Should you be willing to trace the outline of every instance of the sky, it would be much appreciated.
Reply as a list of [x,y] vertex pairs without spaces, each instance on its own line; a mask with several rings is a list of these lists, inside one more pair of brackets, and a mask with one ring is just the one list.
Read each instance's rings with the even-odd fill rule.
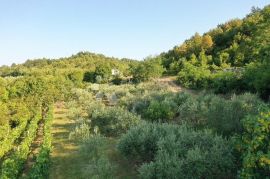
[[0,65],[9,65],[13,63],[22,63],[28,59],[43,58],[53,58],[66,57],[81,51],[88,51],[121,58],[126,57],[140,60],[150,55],[156,55],[162,52],[167,51],[192,36],[195,32],[204,33],[222,23],[234,18],[242,18],[249,13],[253,5],[261,8],[270,3],[270,0],[184,0],[79,0],[0,0]]

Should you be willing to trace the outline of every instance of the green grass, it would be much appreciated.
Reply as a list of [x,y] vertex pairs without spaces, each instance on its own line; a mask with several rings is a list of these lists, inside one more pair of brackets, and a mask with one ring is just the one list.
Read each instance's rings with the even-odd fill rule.
[[81,178],[80,176],[81,170],[85,161],[80,156],[78,150],[80,145],[74,141],[69,140],[69,132],[73,129],[75,124],[67,117],[67,110],[63,108],[55,108],[54,115],[54,119],[52,128],[53,140],[53,149],[51,155],[52,164],[50,170],[50,178],[55,179]]
[[[67,109],[55,107],[53,124],[52,128],[53,140],[53,149],[51,154],[51,158],[52,162],[50,170],[50,179],[78,179],[91,178],[91,176],[87,175],[87,170],[91,162],[84,158],[85,154],[81,153],[80,148],[80,143],[69,139],[69,134],[74,128],[76,124],[71,120],[67,116]],[[125,179],[129,179],[136,178],[136,169],[133,169],[134,163],[133,161],[129,161],[119,154],[116,148],[117,143],[117,139],[113,138],[107,138],[106,142],[106,146],[103,152],[107,155],[111,162],[115,167],[115,175],[113,178]]]
[[135,163],[135,161],[131,161],[126,159],[122,156],[120,154],[117,150],[116,148],[118,140],[113,138],[109,138],[108,140],[107,151],[110,160],[116,167],[116,174],[115,178],[125,179],[129,179],[138,178],[136,177],[137,173],[135,167],[134,169]]

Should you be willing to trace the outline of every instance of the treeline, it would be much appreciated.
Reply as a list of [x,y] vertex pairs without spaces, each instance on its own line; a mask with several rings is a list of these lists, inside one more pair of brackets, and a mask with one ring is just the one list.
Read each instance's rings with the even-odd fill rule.
[[164,69],[161,63],[161,58],[155,58],[151,57],[147,58],[143,61],[139,61],[128,59],[120,59],[109,57],[103,55],[86,52],[80,52],[70,57],[57,59],[45,59],[27,60],[25,63],[16,65],[16,63],[10,66],[4,66],[0,67],[0,76],[4,77],[33,76],[44,76],[49,75],[58,77],[63,79],[60,80],[67,80],[72,81],[72,83],[76,85],[80,85],[84,82],[101,83],[106,83],[111,82],[115,84],[118,84],[133,80],[135,82],[145,81],[162,75],[164,71]]
[[269,52],[270,34],[269,30],[270,26],[270,6],[266,6],[264,9],[253,8],[251,13],[247,15],[244,19],[234,19],[218,26],[217,27],[202,35],[197,33],[182,44],[165,53],[161,53],[162,62],[167,71],[168,74],[178,75],[178,81],[183,85],[190,88],[199,89],[203,88],[212,89],[218,93],[238,92],[249,91],[258,93],[265,99],[269,99],[270,91],[270,57]]

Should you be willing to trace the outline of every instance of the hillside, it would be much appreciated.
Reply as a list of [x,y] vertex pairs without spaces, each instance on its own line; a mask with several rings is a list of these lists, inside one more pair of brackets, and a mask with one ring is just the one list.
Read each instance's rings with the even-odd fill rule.
[[80,52],[69,57],[54,59],[42,59],[28,60],[24,63],[0,67],[0,179],[14,179],[18,178],[35,179],[51,178],[56,179],[99,178],[103,179],[126,178],[158,179],[169,178],[219,178],[224,179],[269,178],[270,170],[270,25],[270,5],[261,9],[253,8],[251,13],[244,18],[231,20],[201,35],[197,33],[192,37],[174,48],[157,56],[148,57],[142,61],[114,58],[88,52]]
[[[46,59],[28,60],[24,63],[19,65],[13,65],[10,67],[4,66],[0,68],[0,74],[2,77],[9,76],[34,75],[51,75],[60,74],[66,77],[73,74],[81,80],[85,77],[85,81],[96,82],[96,76],[103,76],[105,82],[108,81],[112,68],[120,71],[122,77],[128,77],[133,76],[135,81],[143,81],[153,77],[158,77],[162,74],[173,75],[177,75],[179,83],[187,88],[200,89],[208,89],[212,90],[216,93],[241,93],[247,91],[254,93],[258,93],[263,99],[268,100],[270,88],[268,84],[270,83],[269,70],[269,44],[270,34],[269,30],[270,26],[270,6],[267,6],[262,9],[253,8],[251,13],[247,15],[244,19],[233,19],[201,35],[197,33],[183,43],[166,52],[160,54],[159,56],[146,58],[143,62],[127,59],[120,59],[108,57],[100,54],[96,54],[88,52],[80,52],[70,57],[52,60]],[[99,66],[101,71],[94,74]],[[100,82],[103,79],[99,78]]]
[[178,81],[186,87],[195,88],[207,88],[214,89],[214,91],[220,93],[249,91],[258,93],[265,99],[269,99],[270,87],[269,49],[270,39],[270,6],[267,6],[262,9],[253,8],[251,13],[247,15],[244,19],[233,19],[201,35],[197,33],[182,44],[175,47],[167,52],[160,55],[163,64],[166,69],[168,74],[178,75]]

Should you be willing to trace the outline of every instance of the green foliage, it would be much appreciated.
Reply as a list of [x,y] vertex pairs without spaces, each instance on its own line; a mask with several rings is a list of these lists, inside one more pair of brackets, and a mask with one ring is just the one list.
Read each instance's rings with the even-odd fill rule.
[[18,176],[22,169],[24,162],[25,162],[30,151],[30,146],[36,135],[36,131],[38,127],[38,122],[40,121],[41,117],[40,115],[36,115],[31,121],[26,131],[24,131],[24,138],[18,147],[16,151],[13,152],[11,156],[3,161],[1,169],[1,173],[0,178],[6,179],[13,178],[18,178]]
[[177,110],[177,106],[173,99],[171,99],[175,96],[171,93],[166,93],[166,85],[162,90],[153,88],[150,90],[145,90],[144,92],[136,94],[133,96],[129,98],[125,98],[123,99],[127,100],[124,105],[127,106],[128,110],[129,110],[138,114],[142,116],[142,119],[149,121],[156,122],[168,122],[173,120],[176,115]]
[[210,70],[202,66],[195,66],[188,62],[184,62],[183,65],[184,66],[182,70],[178,73],[178,82],[186,87],[196,89],[207,87],[210,76]]
[[[269,12],[270,6],[268,5],[261,9],[254,10],[243,19],[234,19],[222,24],[206,33],[202,36],[197,33],[182,44],[173,48],[166,53],[162,53],[159,57],[162,58],[162,63],[168,72],[175,75],[178,74],[178,81],[186,87],[197,89],[206,88],[213,88],[215,92],[220,93],[241,92],[246,91],[259,93],[262,98],[269,101],[269,81],[270,77],[269,64],[269,42],[270,36],[269,29],[270,25],[269,18]],[[241,67],[240,71],[234,69]]]
[[96,67],[95,74],[95,79],[97,83],[103,83],[108,82],[111,76],[111,67],[106,63],[102,63],[104,64],[100,64]]
[[269,100],[270,98],[270,67],[270,61],[269,59],[261,63],[250,64],[244,74],[244,79],[247,84],[248,87],[254,91],[257,91],[264,99]]
[[83,81],[87,82],[91,82],[94,83],[95,81],[95,72],[88,71],[84,73]]
[[140,119],[139,117],[129,112],[122,108],[118,107],[108,107],[105,109],[103,108],[94,110],[91,115],[90,117],[91,121],[91,125],[94,127],[98,127],[99,130],[101,134],[108,136],[118,136],[126,131],[131,127],[136,125],[139,123]]
[[107,139],[104,137],[97,135],[95,135],[85,140],[80,149],[80,153],[86,158],[89,160],[89,164],[87,166],[87,170],[82,171],[84,172],[85,178],[92,178],[97,179],[101,178],[108,179],[112,179],[115,173],[115,166],[110,162],[105,150],[107,146]]
[[[270,63],[269,58],[270,28],[270,5],[262,9],[255,9],[243,19],[235,19],[220,25],[216,28],[202,35],[197,33],[182,44],[167,52],[157,57],[150,57],[142,62],[125,59],[121,60],[87,52],[81,52],[71,57],[51,60],[46,59],[30,60],[20,65],[4,66],[0,68],[0,155],[2,159],[1,174],[0,178],[18,178],[29,153],[31,145],[36,134],[38,123],[41,119],[45,119],[44,138],[40,151],[30,172],[29,178],[48,178],[49,156],[52,142],[50,128],[52,119],[50,103],[67,99],[71,118],[76,120],[79,124],[69,136],[82,143],[81,151],[86,159],[90,161],[82,173],[87,178],[113,178],[115,170],[107,151],[108,137],[117,137],[123,134],[118,145],[119,150],[126,158],[135,160],[141,178],[232,178],[236,177],[236,165],[240,166],[237,160],[242,162],[239,172],[239,178],[268,178],[270,173],[269,140],[270,113],[259,113],[267,108],[266,104],[259,100],[255,95],[245,94],[239,96],[191,95],[185,93],[173,94],[168,92],[168,86],[157,82],[136,84],[136,86],[121,83],[133,77],[134,82],[140,82],[159,77],[164,73],[164,66],[169,74],[178,75],[178,82],[187,88],[199,89],[203,88],[210,89],[217,93],[241,93],[245,91],[257,93],[265,100],[269,100],[270,92]],[[229,139],[238,135],[236,146],[237,151],[234,159],[231,142],[208,131],[198,131],[186,126],[187,124],[198,129],[207,128]],[[84,87],[84,82],[99,83],[98,87],[70,90],[75,87]],[[120,70],[122,76],[112,76],[112,69]],[[141,121],[139,115],[146,121],[157,122],[149,124]],[[162,124],[158,122],[168,122],[173,124]],[[105,105],[116,105],[111,108]],[[104,84],[110,82],[117,85]]]
[[136,82],[141,82],[149,80],[151,78],[155,78],[159,77],[163,74],[164,70],[161,64],[161,63],[160,59],[156,58],[150,59],[152,58],[148,59],[147,59],[144,61],[135,66],[132,66],[131,69],[131,75],[133,76],[133,80]]
[[[127,133],[121,136],[118,146],[118,150],[125,156],[129,158],[134,158],[142,162],[150,161],[153,160],[158,150],[158,148],[157,143],[159,139],[167,133],[172,130],[172,128],[166,127],[161,127],[161,125],[158,125],[154,123],[152,124],[148,124],[144,123],[140,125],[130,129]],[[168,125],[163,125],[166,126]]]
[[213,98],[210,103],[207,113],[207,125],[215,130],[219,133],[221,133],[228,136],[228,135],[232,135],[236,133],[240,133],[243,131],[243,127],[241,123],[241,120],[248,114],[254,114],[254,115],[259,113],[260,108],[264,108],[267,106],[255,96],[250,94],[242,94],[244,95],[237,96],[233,96],[230,100],[226,100],[221,98]]
[[270,169],[270,142],[269,144],[270,138],[270,112],[265,112],[267,113],[262,113],[256,116],[251,115],[246,117],[243,121],[244,132],[242,136],[241,135],[241,140],[240,145],[237,146],[237,149],[241,152],[242,156],[242,168],[240,172],[240,178],[265,178],[269,177]]
[[54,110],[50,109],[44,122],[44,131],[43,142],[41,146],[41,148],[38,155],[37,154],[36,160],[27,177],[27,178],[32,179],[41,179],[46,178],[49,176],[50,158],[50,154],[52,147],[52,139],[51,128],[53,117],[53,111]]
[[173,100],[177,107],[177,112],[178,116],[175,118],[175,122],[180,123],[186,123],[192,126],[202,128],[208,127],[212,129],[218,133],[227,136],[231,136],[237,133],[242,133],[243,127],[241,121],[246,115],[251,114],[257,115],[261,109],[267,108],[267,105],[256,96],[249,93],[247,93],[240,95],[235,95],[229,96],[225,98],[212,94],[201,94],[196,96],[186,93],[178,93],[173,99]]
[[235,92],[243,91],[244,87],[244,86],[241,73],[233,72],[229,72],[223,71],[212,75],[212,78],[210,83],[210,87],[217,93],[225,93],[234,91]]
[[155,100],[151,101],[145,113],[144,117],[147,121],[148,120],[155,122],[166,122],[170,121],[174,118],[175,114],[175,108],[174,104],[170,103],[170,101],[166,100],[160,102]]
[[205,109],[201,108],[202,106],[199,101],[187,93],[181,93],[177,94],[177,95],[175,99],[174,99],[177,104],[178,108],[177,110],[179,115],[177,120],[180,121],[177,123],[187,123],[194,126],[200,125],[203,115]]
[[0,101],[0,109],[1,107],[0,114],[1,118],[0,121],[0,125],[4,125],[8,123],[8,106],[6,105],[7,104]]
[[8,135],[6,135],[7,134],[3,132],[3,136],[5,134],[6,138],[1,136],[2,140],[0,142],[0,156],[3,157],[7,152],[11,150],[14,145],[14,142],[19,138],[26,128],[27,124],[27,121],[22,121],[24,122],[21,122],[19,126],[18,126],[14,129],[10,131],[9,131],[10,129],[8,128],[8,131],[4,131],[8,133]]
[[14,145],[15,141],[23,134],[27,126],[27,125],[31,118],[29,109],[27,109],[27,106],[21,101],[15,100],[16,101],[12,100],[13,101],[9,101],[6,105],[0,102],[1,110],[0,114],[2,114],[1,117],[2,122],[0,130],[0,134],[2,134],[0,137],[0,157],[3,157],[7,152],[11,150]]
[[89,125],[85,124],[87,123],[83,123],[78,126],[76,126],[75,130],[70,133],[69,138],[75,140],[79,141],[83,141],[87,140],[91,137],[91,133]]
[[0,101],[3,101],[8,99],[8,98],[7,83],[5,79],[0,77]]
[[68,77],[74,84],[78,86],[79,84],[80,86],[84,78],[84,75],[82,71],[75,71],[71,72],[68,76]]
[[232,177],[235,171],[235,167],[233,163],[234,159],[231,146],[226,140],[207,131],[196,131],[183,125],[184,126],[176,126],[165,124],[160,125],[158,124],[145,124],[132,129],[126,134],[121,137],[118,148],[123,155],[129,158],[139,158],[144,164],[139,167],[140,178],[205,178],[221,178]]

